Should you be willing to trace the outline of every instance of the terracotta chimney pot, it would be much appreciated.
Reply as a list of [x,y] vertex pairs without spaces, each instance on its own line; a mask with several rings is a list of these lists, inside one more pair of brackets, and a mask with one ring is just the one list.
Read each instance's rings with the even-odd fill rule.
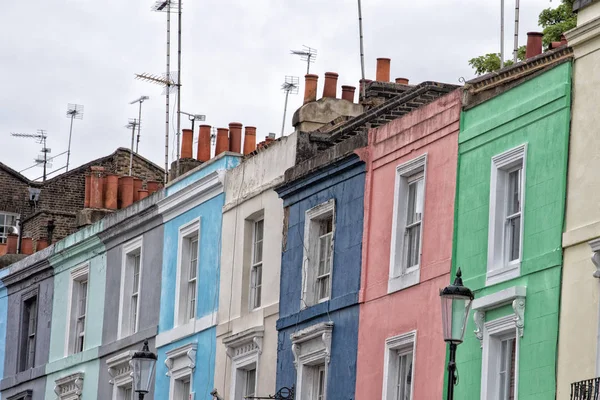
[[91,166],[90,187],[91,185],[90,194],[90,208],[102,208],[104,204],[103,199],[103,185],[104,181],[103,176],[104,167],[98,166]]
[[400,84],[407,85],[409,84],[409,79],[405,78],[396,78],[395,81],[396,84]]
[[526,59],[534,57],[542,53],[542,43],[543,33],[537,32],[528,32],[527,34]]
[[229,124],[230,140],[230,151],[237,153],[241,153],[242,133],[242,124],[238,122],[233,122]]
[[159,190],[159,186],[160,182],[156,181],[147,181],[147,189],[150,196],[152,194]]
[[2,256],[8,253],[5,252],[7,251],[7,247],[6,243],[0,243],[0,256]]
[[193,131],[190,129],[182,129],[182,138],[181,157],[182,159],[189,158],[193,158]]
[[105,176],[104,195],[104,208],[113,210],[117,209],[118,203],[118,193],[119,177],[114,174],[109,174]]
[[144,189],[140,189],[139,191],[138,189],[138,196],[139,200],[142,200],[148,197],[149,193],[149,191]]
[[21,248],[20,250],[21,254],[29,255],[33,254],[33,239],[30,237],[23,237],[21,241]]
[[390,80],[390,73],[391,59],[387,58],[377,58],[376,79],[376,81],[385,82],[389,82]]
[[342,99],[352,102],[354,101],[354,99],[356,87],[352,86],[343,85],[342,88]]
[[18,235],[13,233],[7,235],[6,250],[6,254],[15,254],[17,253],[17,249]]
[[315,101],[317,96],[317,91],[318,75],[312,74],[306,74],[305,77],[305,85],[304,104]]
[[85,178],[85,193],[84,204],[84,208],[89,208],[90,204],[90,198],[91,182],[91,178],[89,174],[90,173],[86,173]]
[[245,127],[244,144],[244,149],[243,153],[244,155],[248,154],[252,152],[256,149],[256,127],[248,126]]
[[200,125],[199,130],[199,135],[197,153],[197,160],[199,161],[206,162],[210,160],[211,154],[211,125]]
[[49,240],[45,237],[41,237],[37,240],[36,247],[36,252],[39,251],[40,251],[48,247],[49,246],[48,241]]
[[228,129],[226,128],[217,128],[217,135],[216,142],[215,157],[220,154],[224,152],[229,150],[229,144]]
[[119,192],[118,197],[119,205],[119,209],[125,208],[129,206],[133,203],[133,177],[129,176],[123,176],[119,178]]
[[325,81],[323,89],[323,97],[336,98],[337,92],[337,88],[338,74],[334,72],[325,72]]
[[138,191],[142,189],[143,185],[143,180],[139,178],[135,178],[134,176],[133,183],[133,202],[137,202],[139,200]]

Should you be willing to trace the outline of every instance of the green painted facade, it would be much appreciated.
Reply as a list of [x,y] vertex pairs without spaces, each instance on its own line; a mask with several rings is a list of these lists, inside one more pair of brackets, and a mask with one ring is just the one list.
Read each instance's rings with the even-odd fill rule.
[[[562,237],[564,218],[571,96],[571,62],[565,62],[494,97],[461,113],[454,236],[453,278],[459,266],[462,271],[465,285],[473,290],[477,299],[514,286],[527,286],[523,336],[519,343],[518,388],[518,400],[546,400],[555,398],[558,330],[562,257]],[[524,190],[522,256],[519,277],[486,287],[490,190],[492,158],[527,142]],[[457,362],[459,381],[455,391],[455,399],[481,399],[482,347],[474,332],[476,328],[471,311],[463,344],[458,347]],[[514,313],[511,305],[504,305],[486,312],[485,320],[489,321]]]

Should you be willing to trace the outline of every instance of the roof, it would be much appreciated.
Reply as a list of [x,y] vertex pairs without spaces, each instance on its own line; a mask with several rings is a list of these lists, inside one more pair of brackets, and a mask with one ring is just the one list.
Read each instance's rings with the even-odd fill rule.
[[29,184],[30,182],[28,178],[11,168],[1,162],[0,163],[0,169],[4,170],[9,174],[13,176],[17,179],[22,181],[25,183]]
[[573,11],[576,12],[594,2],[598,0],[575,0],[573,4]]

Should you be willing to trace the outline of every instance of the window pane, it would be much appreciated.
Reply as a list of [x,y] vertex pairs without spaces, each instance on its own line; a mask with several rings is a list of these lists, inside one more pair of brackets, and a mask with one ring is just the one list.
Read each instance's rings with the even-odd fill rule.
[[244,397],[251,397],[255,396],[256,371],[256,369],[253,369],[246,371],[246,384]]
[[262,264],[259,264],[253,267],[251,276],[252,284],[251,289],[252,287],[252,308],[256,308],[260,307],[261,303],[262,277]]
[[190,280],[195,278],[197,276],[198,260],[198,236],[189,239],[190,249],[190,258],[189,272],[188,270]]
[[260,220],[255,223],[255,242],[258,242],[263,240],[264,224],[264,220]]
[[521,209],[520,198],[521,200],[521,189],[522,169],[520,169],[510,172],[508,178],[508,205],[507,210],[509,215],[519,212]]
[[317,400],[321,400],[325,398],[325,370],[322,366],[318,368],[317,387]]
[[137,295],[133,295],[131,299],[131,308],[130,313],[131,317],[130,326],[131,333],[133,333],[137,332],[137,313],[138,301],[138,297]]
[[405,246],[406,248],[405,252],[406,256],[406,267],[408,268],[419,265],[420,261],[420,247],[421,225],[420,223],[407,229],[406,234]]
[[521,218],[522,217],[518,216],[509,220],[508,232],[509,254],[509,261],[518,260],[520,256],[520,242]]
[[196,280],[192,281],[188,284],[188,302],[189,300],[188,317],[189,319],[193,319],[195,318],[196,310]]
[[330,267],[331,255],[331,244],[332,234],[330,233],[319,238],[319,265],[318,274],[319,276],[330,272],[331,266]]
[[325,299],[329,297],[329,275],[325,275],[324,277],[318,279],[318,292],[319,294],[318,299],[320,300]]

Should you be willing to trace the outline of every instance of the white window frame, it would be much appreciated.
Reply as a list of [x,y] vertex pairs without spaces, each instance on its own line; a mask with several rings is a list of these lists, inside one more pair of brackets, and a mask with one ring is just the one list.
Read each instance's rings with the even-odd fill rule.
[[[18,221],[19,215],[15,213],[0,211],[0,216],[5,216],[4,220],[2,224],[0,224],[0,227],[4,227],[3,232],[4,233],[0,232],[0,244],[2,243],[6,243],[8,233],[8,229],[14,226],[18,226]],[[15,219],[15,225],[7,225],[5,220],[7,216],[14,217]]]
[[83,391],[84,377],[84,372],[77,372],[59,379],[55,380],[55,384],[54,391],[58,398],[58,400],[80,400]]
[[297,370],[296,383],[296,395],[299,400],[310,400],[314,392],[318,374],[318,367],[323,366],[325,370],[325,395],[322,400],[327,399],[328,374],[331,352],[332,331],[334,326],[333,322],[324,322],[309,327],[295,333],[291,334],[292,350],[294,357],[294,364]]
[[247,330],[224,338],[223,343],[226,348],[226,354],[231,360],[231,375],[229,393],[231,399],[239,399],[245,388],[245,382],[243,379],[243,373],[249,369],[256,369],[255,393],[259,392],[259,384],[258,379],[260,367],[260,357],[262,353],[263,341],[264,332],[262,328],[251,328]]
[[176,392],[182,381],[189,379],[190,383],[190,396],[194,397],[193,375],[196,363],[197,342],[193,342],[171,350],[166,353],[166,357],[165,364],[167,368],[167,374],[170,378],[169,393],[169,399],[175,399]]
[[[526,171],[527,147],[527,142],[493,157],[491,161],[491,171],[488,240],[488,251],[486,285],[493,285],[520,276],[520,271],[523,248],[523,239],[525,216]],[[507,261],[506,245],[505,241],[507,194],[507,180],[508,172],[514,169],[517,165],[522,165],[521,193],[520,238],[519,259],[511,261]]]
[[113,385],[112,395],[111,400],[134,400],[131,398],[128,399],[122,395],[122,391],[128,387],[132,387],[133,381],[131,374],[132,370],[130,362],[134,351],[128,350],[107,359],[106,362],[108,368],[108,372],[112,379],[108,382]]
[[67,328],[65,338],[65,347],[64,352],[65,356],[80,353],[76,351],[77,339],[76,334],[77,322],[77,305],[79,294],[75,294],[74,290],[79,288],[79,287],[83,281],[87,281],[86,304],[85,319],[83,337],[83,351],[85,351],[85,331],[88,325],[87,323],[90,287],[90,277],[89,264],[84,264],[71,271],[70,275],[68,304],[67,317]]
[[[139,321],[141,298],[141,284],[143,273],[143,237],[141,236],[128,242],[122,246],[121,274],[120,287],[119,320],[117,336],[121,338],[134,334],[139,330]],[[131,321],[132,323],[131,314],[132,309],[131,302],[133,294],[133,267],[131,260],[135,255],[139,255],[140,261],[137,295],[137,305],[135,325],[132,330]]]
[[[519,356],[520,334],[515,326],[516,314],[511,314],[491,321],[485,322],[483,336],[482,372],[481,379],[481,400],[497,400],[497,392],[499,384],[497,374],[497,367],[500,362],[500,358],[498,342],[503,339],[509,336],[514,336],[515,340],[515,371],[514,394],[514,400],[518,400],[519,368]],[[491,364],[492,362],[496,364],[495,369]]]
[[198,235],[198,258],[196,276],[196,305],[195,314],[197,314],[198,294],[198,282],[200,263],[200,244],[201,238],[200,225],[200,218],[197,218],[179,228],[178,237],[177,269],[176,280],[175,301],[174,326],[182,326],[196,319],[196,315],[192,318],[188,318],[188,285],[190,260],[188,254],[185,254],[186,241],[188,241],[195,236]]
[[[304,239],[303,243],[304,247],[302,269],[302,292],[301,309],[323,302],[328,301],[332,296],[333,269],[334,265],[336,221],[335,208],[335,199],[331,199],[310,209],[305,212]],[[329,279],[329,297],[319,300],[318,295],[317,280],[319,256],[319,236],[320,220],[328,217],[332,215],[331,251]]]
[[386,339],[385,343],[384,358],[384,372],[383,377],[382,400],[395,400],[398,375],[399,372],[397,362],[398,356],[398,352],[403,351],[412,351],[412,359],[411,400],[414,396],[414,380],[415,372],[416,350],[417,330],[408,332]]
[[[427,152],[421,155],[396,167],[393,215],[391,235],[389,276],[388,285],[388,293],[395,292],[420,283],[420,273],[422,261],[422,251],[427,185]],[[405,264],[406,260],[405,247],[405,234],[407,222],[408,193],[409,181],[410,178],[421,173],[423,174],[423,188],[420,239],[418,252],[419,254],[419,264],[407,269]]]
[[[264,271],[264,264],[265,220],[263,216],[255,220],[251,220],[252,226],[252,239],[251,241],[252,245],[250,261],[250,287],[249,310],[252,311],[262,307],[263,302],[262,299],[262,279]],[[256,233],[256,229],[259,222],[262,222],[262,226],[263,232],[262,231],[261,250],[262,257],[259,262],[255,262]],[[261,284],[257,286],[255,282],[258,268],[260,267]],[[256,297],[258,291],[260,300],[257,305]]]
[[[39,304],[39,290],[37,286],[22,295],[20,302],[20,318],[17,367],[19,372],[22,372],[35,367],[35,359],[37,343],[37,328]],[[29,317],[25,327],[25,312],[27,308],[27,304],[33,301],[34,305],[31,307]],[[30,354],[32,358],[30,365],[29,361]],[[25,365],[23,365],[23,357],[25,357],[24,361]],[[27,326],[27,332],[24,331]],[[32,320],[32,313],[33,315],[33,321]],[[31,324],[33,322],[33,327]]]

